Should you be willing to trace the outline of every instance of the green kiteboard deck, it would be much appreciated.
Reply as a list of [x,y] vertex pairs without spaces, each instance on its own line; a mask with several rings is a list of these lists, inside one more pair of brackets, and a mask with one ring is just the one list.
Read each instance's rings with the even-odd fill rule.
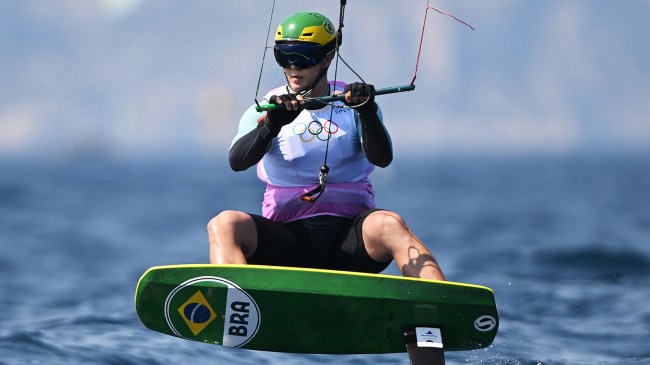
[[498,329],[498,315],[493,292],[490,288],[474,285],[390,276],[325,270],[249,265],[171,265],[151,268],[142,275],[136,290],[135,305],[137,314],[145,326],[155,331],[187,339],[231,347],[276,352],[338,354],[405,352],[404,329],[411,326],[426,326],[440,328],[444,350],[468,350],[486,347],[492,343]]

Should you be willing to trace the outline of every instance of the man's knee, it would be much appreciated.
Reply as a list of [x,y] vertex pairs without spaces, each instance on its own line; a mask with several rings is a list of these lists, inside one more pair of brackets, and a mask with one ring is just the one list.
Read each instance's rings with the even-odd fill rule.
[[401,230],[405,230],[406,226],[404,221],[400,215],[394,212],[382,210],[371,213],[364,221],[363,230],[374,236],[378,234],[381,235],[390,232],[395,232]]
[[249,215],[245,213],[237,211],[229,210],[225,210],[220,213],[209,221],[207,227],[209,233],[216,233],[221,230],[229,228],[234,228],[240,225],[245,224],[251,219]]

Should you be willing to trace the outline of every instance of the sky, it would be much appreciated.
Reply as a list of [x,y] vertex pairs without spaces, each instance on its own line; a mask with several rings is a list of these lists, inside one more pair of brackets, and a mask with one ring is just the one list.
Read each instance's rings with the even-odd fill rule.
[[[264,57],[272,0],[219,1],[215,0],[20,0],[0,0],[0,158],[27,156],[64,159],[82,156],[103,156],[126,159],[154,156],[225,156],[242,112],[270,89],[285,82],[270,52]],[[475,27],[474,31],[453,19],[433,11],[428,12],[415,91],[377,97],[398,155],[506,154],[643,153],[650,151],[650,39],[647,23],[650,0],[603,1],[567,0],[430,0],[430,6],[452,14]],[[380,87],[408,84],[413,77],[427,1],[349,0],[346,7],[341,55],[366,81]],[[275,1],[272,31],[283,18],[296,11],[311,10],[322,12],[338,25],[338,1]],[[336,79],[356,81],[356,76],[340,62]]]

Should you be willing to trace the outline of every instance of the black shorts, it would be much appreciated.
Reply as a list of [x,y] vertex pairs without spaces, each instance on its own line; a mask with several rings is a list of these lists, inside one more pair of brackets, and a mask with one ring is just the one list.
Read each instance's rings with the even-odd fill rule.
[[329,216],[321,216],[285,223],[275,222],[261,216],[250,214],[254,221],[257,229],[258,239],[257,249],[247,261],[251,264],[312,268],[374,273],[382,272],[392,261],[379,262],[372,259],[366,251],[362,236],[362,226],[365,218],[377,209],[364,212],[353,218],[349,218]]

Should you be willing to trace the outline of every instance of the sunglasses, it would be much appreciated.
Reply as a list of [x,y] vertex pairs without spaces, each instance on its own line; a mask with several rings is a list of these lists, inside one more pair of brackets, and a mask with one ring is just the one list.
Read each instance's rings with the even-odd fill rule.
[[281,67],[286,68],[294,65],[300,68],[309,68],[315,66],[323,60],[326,54],[325,54],[320,46],[311,44],[297,43],[282,43],[274,45],[274,53],[276,61]]

